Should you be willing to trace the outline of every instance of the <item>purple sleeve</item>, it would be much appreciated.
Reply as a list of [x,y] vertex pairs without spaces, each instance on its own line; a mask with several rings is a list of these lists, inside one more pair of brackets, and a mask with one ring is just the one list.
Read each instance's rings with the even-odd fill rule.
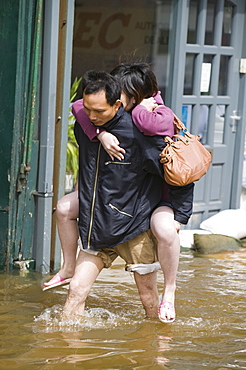
[[134,123],[138,129],[146,135],[152,136],[156,135],[165,136],[174,136],[174,125],[173,123],[174,119],[174,115],[171,109],[163,105],[164,104],[162,99],[160,93],[159,93],[154,97],[158,105],[159,104],[163,104],[152,112],[148,111],[144,106],[138,105],[133,109],[132,114],[132,118]]
[[85,112],[84,111],[83,103],[83,99],[79,99],[81,100],[78,100],[72,104],[72,112],[75,118],[82,128],[84,132],[88,137],[91,141],[98,141],[97,137],[98,133],[105,131],[106,130],[93,126],[89,118]]

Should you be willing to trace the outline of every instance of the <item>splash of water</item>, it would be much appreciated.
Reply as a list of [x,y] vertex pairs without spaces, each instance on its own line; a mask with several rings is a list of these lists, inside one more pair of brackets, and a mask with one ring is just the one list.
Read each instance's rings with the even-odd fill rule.
[[63,313],[63,305],[57,305],[46,309],[38,316],[34,318],[33,332],[43,332],[48,333],[60,331],[65,332],[72,332],[82,330],[93,330],[97,329],[111,330],[115,328],[131,328],[136,324],[140,321],[135,321],[132,317],[125,315],[121,315],[118,313],[114,313],[104,308],[87,308],[84,313],[84,316],[75,316],[68,318],[64,318]]

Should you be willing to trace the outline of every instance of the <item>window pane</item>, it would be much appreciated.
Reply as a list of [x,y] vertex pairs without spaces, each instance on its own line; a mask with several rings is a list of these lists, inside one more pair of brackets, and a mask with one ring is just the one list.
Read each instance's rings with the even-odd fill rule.
[[207,142],[207,134],[209,115],[209,111],[210,107],[207,105],[201,105],[199,109],[200,109],[199,114],[198,131],[194,132],[191,127],[193,109],[193,105],[183,105],[182,108],[182,117],[181,119],[187,128],[187,130],[191,132],[193,134],[197,134],[200,136],[200,140],[202,144],[206,144]]
[[205,44],[209,45],[213,45],[214,41],[214,30],[215,14],[215,10],[216,2],[213,0],[208,0],[207,7],[206,21],[205,38]]
[[186,127],[188,131],[190,131],[191,123],[192,109],[192,105],[183,105],[182,108],[182,117],[181,119],[182,121]]
[[185,74],[184,89],[184,95],[192,95],[193,93],[193,85],[194,69],[194,65],[196,54],[191,53],[187,53],[186,56]]
[[228,56],[222,55],[220,59],[220,65],[219,78],[218,91],[218,95],[227,95],[228,81],[228,75],[229,63],[230,57]]
[[101,69],[109,72],[120,62],[127,62],[131,63],[136,62],[143,61],[151,64],[156,75],[160,90],[162,91],[164,97],[167,86],[170,66],[168,47],[170,36],[171,9],[173,5],[173,0],[135,0],[129,1],[113,0],[76,0],[75,5],[75,14],[73,48],[72,75],[72,81],[77,77],[81,77],[88,69]]
[[207,142],[207,133],[209,114],[209,106],[207,105],[201,105],[200,108],[199,116],[198,135],[200,136],[200,140],[202,144],[206,144]]
[[196,0],[190,0],[189,5],[189,17],[188,24],[187,43],[193,44],[196,43],[196,37],[197,24],[198,6],[198,1]]
[[224,6],[223,21],[222,38],[221,45],[224,46],[230,46],[231,44],[232,23],[233,13],[233,6],[227,1],[225,1]]
[[215,126],[214,135],[214,144],[223,144],[224,132],[225,116],[226,106],[224,105],[217,105],[216,110]]

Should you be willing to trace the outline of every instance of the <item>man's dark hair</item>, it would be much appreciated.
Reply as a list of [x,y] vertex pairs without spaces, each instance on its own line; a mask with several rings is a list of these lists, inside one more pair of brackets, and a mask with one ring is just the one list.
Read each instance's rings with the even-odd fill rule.
[[88,70],[84,75],[82,79],[82,93],[86,95],[95,94],[101,91],[105,91],[107,103],[112,107],[119,98],[120,100],[121,92],[121,87],[119,82],[117,78],[104,71]]
[[128,98],[134,97],[136,105],[140,103],[144,98],[148,98],[157,94],[158,90],[158,86],[155,74],[153,72],[149,64],[145,63],[136,63],[132,64],[126,63],[122,63],[115,67],[111,72],[111,74],[119,79],[122,91],[126,94]]

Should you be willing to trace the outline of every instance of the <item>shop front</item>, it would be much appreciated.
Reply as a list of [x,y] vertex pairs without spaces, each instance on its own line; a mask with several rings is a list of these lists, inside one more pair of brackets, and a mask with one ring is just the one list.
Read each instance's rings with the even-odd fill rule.
[[246,55],[245,24],[245,1],[209,0],[159,0],[106,1],[102,4],[99,0],[75,0],[75,11],[73,45],[72,78],[79,77],[88,69],[101,69],[109,71],[119,62],[145,61],[150,63],[157,77],[158,83],[166,104],[181,118],[191,132],[200,135],[202,143],[211,151],[213,159],[209,172],[196,184],[194,213],[188,227],[197,228],[202,220],[223,209],[239,207],[241,189],[245,124],[245,59]]

